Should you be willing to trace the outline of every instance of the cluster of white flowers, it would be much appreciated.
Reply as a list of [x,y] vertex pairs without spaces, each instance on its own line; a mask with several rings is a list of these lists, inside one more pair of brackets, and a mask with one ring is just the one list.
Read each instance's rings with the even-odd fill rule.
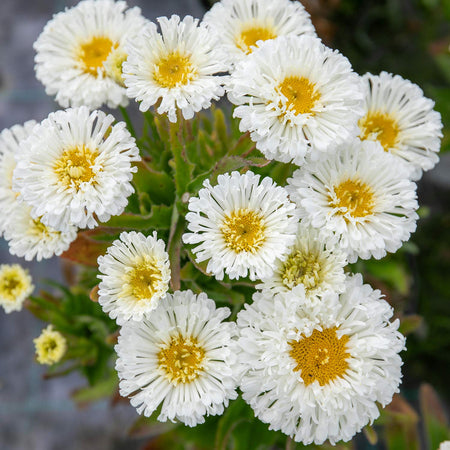
[[[99,304],[121,327],[116,350],[121,393],[146,417],[159,408],[159,421],[178,420],[190,426],[203,422],[205,415],[221,414],[239,387],[258,418],[302,443],[348,440],[379,415],[377,404],[387,405],[399,389],[404,339],[398,331],[398,320],[390,322],[393,312],[378,291],[363,283],[361,275],[345,275],[345,265],[358,259],[380,258],[399,249],[415,230],[418,210],[415,180],[437,163],[442,124],[433,104],[415,84],[389,73],[357,75],[345,56],[321,43],[302,4],[285,0],[221,0],[200,21],[191,17],[159,17],[158,25],[143,18],[138,8],[127,9],[124,1],[84,0],[74,7],[54,16],[36,42],[36,75],[63,108],[38,124],[31,122],[3,131],[0,136],[0,206],[13,212],[0,218],[0,231],[9,242],[11,253],[30,259],[62,254],[76,237],[79,228],[92,228],[123,212],[134,189],[131,183],[139,151],[125,124],[94,108],[124,106],[130,97],[140,103],[141,112],[154,106],[158,114],[167,114],[170,121],[187,120],[227,93],[241,127],[267,159],[299,165],[285,187],[250,171],[221,174],[213,186],[209,180],[189,199],[184,238],[197,264],[207,261],[206,272],[217,278],[260,280],[252,300],[238,313],[237,323],[225,320],[231,313],[228,308],[220,308],[204,294],[170,289],[171,269],[165,242],[154,233],[123,232],[99,260]],[[0,276],[0,302],[10,302],[11,276]]]

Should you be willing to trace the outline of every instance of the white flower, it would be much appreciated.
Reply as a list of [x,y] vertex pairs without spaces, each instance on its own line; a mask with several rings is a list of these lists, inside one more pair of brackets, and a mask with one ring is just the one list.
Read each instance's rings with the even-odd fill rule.
[[17,264],[8,265],[3,263],[0,267],[0,304],[4,309],[6,313],[8,313],[21,310],[24,300],[33,292],[34,286],[31,277],[26,269]]
[[158,421],[179,420],[190,427],[204,422],[204,416],[222,414],[230,399],[236,398],[236,383],[232,369],[235,359],[232,340],[235,334],[235,324],[222,321],[231,314],[228,308],[216,308],[215,302],[207,298],[205,294],[196,295],[189,291],[176,291],[173,296],[169,294],[161,300],[150,316],[142,321],[128,321],[121,329],[118,343],[115,348],[118,355],[116,366],[120,380],[120,392],[122,396],[131,396],[131,403],[139,413],[149,416],[161,405]]
[[57,14],[47,24],[34,45],[36,51],[35,64],[36,76],[45,85],[47,95],[56,95],[56,101],[63,107],[85,105],[92,109],[98,108],[105,104],[110,107],[125,106],[128,102],[125,89],[116,72],[108,70],[107,60],[114,54],[123,54],[125,41],[129,39],[135,39],[147,21],[141,16],[139,7],[124,10],[128,7],[124,1],[115,2],[111,0],[83,0],[74,7]]
[[218,40],[231,64],[236,64],[257,47],[259,41],[264,41],[276,38],[283,35],[316,35],[315,31],[308,14],[301,3],[287,0],[223,0],[214,4],[204,17],[202,22],[216,35]]
[[324,46],[318,38],[303,36],[281,36],[274,40],[267,41],[245,58],[231,75],[227,88],[229,100],[237,106],[233,114],[241,119],[240,128],[242,132],[249,131],[252,139],[267,158],[285,162],[293,161],[297,165],[303,164],[306,155],[316,160],[325,152],[331,152],[339,144],[358,134],[357,121],[363,115],[362,104],[363,96],[359,78],[353,71],[348,60],[339,53]]
[[39,337],[36,338],[32,341],[35,345],[37,362],[41,364],[52,365],[60,362],[67,350],[67,342],[64,336],[59,332],[53,329],[53,325],[49,325],[44,329],[43,329]]
[[20,197],[32,207],[32,217],[39,218],[46,225],[63,232],[73,225],[82,228],[86,227],[93,228],[97,223],[107,221],[111,215],[121,214],[128,202],[127,197],[135,191],[130,182],[136,169],[131,166],[131,162],[141,160],[134,139],[126,129],[124,121],[113,125],[115,118],[100,111],[89,112],[86,106],[52,113],[41,124],[36,126],[29,138],[22,142],[21,151],[17,155],[17,166],[14,172],[13,190],[20,192]]
[[290,202],[285,189],[275,184],[271,178],[267,177],[260,182],[260,176],[249,171],[242,175],[237,172],[218,176],[218,185],[212,187],[208,179],[204,183],[204,188],[200,190],[197,197],[190,199],[188,207],[190,211],[186,216],[188,229],[193,232],[183,235],[184,242],[191,244],[200,244],[193,248],[197,262],[209,260],[207,268],[218,279],[223,279],[224,270],[231,279],[248,276],[253,280],[269,276],[273,273],[274,262],[277,257],[283,260],[289,247],[294,241],[298,221],[294,203]]
[[13,210],[16,206],[18,193],[12,190],[13,172],[16,166],[15,156],[19,151],[19,146],[20,142],[28,137],[36,124],[36,121],[29,121],[21,125],[15,125],[9,129],[4,129],[0,134],[0,210],[7,213],[0,214],[0,237],[8,224],[14,216]]
[[398,353],[404,349],[404,337],[397,331],[399,321],[389,322],[393,312],[388,303],[381,299],[381,292],[363,284],[360,274],[347,278],[345,291],[339,296],[333,296],[320,302],[307,300],[299,290],[273,295],[270,290],[254,294],[254,303],[239,313],[237,322],[240,333],[238,354],[243,373],[240,385],[244,398],[250,405],[259,419],[270,425],[269,429],[280,430],[294,439],[305,444],[322,444],[327,438],[333,444],[340,440],[348,441],[367,424],[379,416],[378,403],[384,406],[390,402],[400,383],[402,362]]
[[168,255],[165,249],[165,242],[157,237],[156,231],[152,236],[145,236],[141,233],[131,232],[122,232],[119,240],[115,240],[108,249],[106,255],[98,257],[98,262],[101,282],[99,286],[99,302],[103,309],[107,313],[121,325],[130,319],[137,320],[142,320],[148,313],[156,308],[160,299],[164,297],[167,291],[171,275]]
[[360,138],[379,142],[384,150],[398,156],[409,163],[413,172],[412,177],[416,179],[420,178],[423,171],[432,169],[439,159],[437,155],[439,151],[442,126],[440,114],[433,110],[434,102],[423,95],[423,91],[416,85],[398,75],[381,72],[379,77],[368,73],[362,77],[365,94],[365,106],[364,117],[359,120]]
[[367,259],[372,256],[378,260],[390,252],[395,252],[416,228],[417,213],[416,184],[408,179],[410,173],[401,162],[394,156],[384,152],[374,142],[355,140],[342,146],[326,159],[305,165],[294,173],[293,178],[288,180],[288,187],[292,200],[296,202],[303,222],[319,229],[323,236],[336,237],[340,246],[348,255],[349,262],[355,262],[357,258]]
[[223,78],[214,74],[228,70],[221,52],[216,49],[215,41],[206,27],[198,24],[198,20],[187,15],[181,22],[179,16],[173,15],[170,19],[163,17],[158,18],[161,34],[157,30],[157,26],[153,23],[149,23],[136,39],[128,41],[126,50],[129,55],[127,60],[123,65],[123,74],[128,96],[140,102],[140,111],[146,111],[161,99],[157,110],[159,114],[168,113],[169,121],[177,122],[176,111],[180,109],[185,119],[191,119],[195,113],[202,109],[210,107],[212,99],[217,100],[224,94]]
[[440,445],[438,450],[450,450],[450,441],[442,441]]
[[307,297],[322,295],[329,291],[342,292],[345,279],[344,268],[347,264],[346,256],[337,244],[333,245],[330,240],[323,237],[318,230],[300,223],[298,228],[296,241],[290,249],[287,257],[284,261],[276,260],[273,276],[262,280],[264,282],[256,287],[262,289],[271,289],[275,292],[289,291],[302,284]]
[[43,224],[39,218],[33,218],[31,215],[31,207],[23,202],[16,202],[13,215],[5,229],[4,237],[8,242],[10,254],[25,258],[29,261],[35,258],[38,260],[50,258],[55,255],[59,255],[68,249],[70,245],[77,237],[77,227],[68,224],[66,231],[62,232],[56,230]]

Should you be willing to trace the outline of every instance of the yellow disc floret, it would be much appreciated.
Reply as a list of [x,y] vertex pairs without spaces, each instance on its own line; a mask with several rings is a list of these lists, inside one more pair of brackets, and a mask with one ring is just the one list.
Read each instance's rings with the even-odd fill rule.
[[162,280],[162,274],[160,266],[154,258],[146,257],[142,257],[135,263],[133,267],[125,276],[124,289],[122,295],[130,296],[138,300],[150,299],[157,293],[159,293],[160,288],[159,286]]
[[163,369],[169,382],[175,385],[182,383],[188,383],[196,379],[202,371],[205,357],[205,351],[198,343],[194,337],[185,337],[180,334],[173,336],[168,344],[161,349],[157,355],[159,367]]
[[300,371],[300,375],[306,386],[316,381],[322,386],[327,384],[335,379],[344,375],[348,368],[348,359],[350,355],[347,351],[347,344],[349,337],[345,335],[338,337],[336,332],[338,328],[335,327],[331,328],[326,328],[321,331],[315,329],[311,335],[307,337],[302,336],[300,340],[289,342],[291,348],[289,354],[294,359],[297,364],[293,371]]
[[65,187],[75,187],[76,191],[80,189],[80,185],[84,182],[93,183],[95,179],[96,172],[94,170],[95,161],[98,155],[98,151],[95,148],[94,150],[85,145],[74,147],[72,147],[65,150],[62,155],[54,164],[53,169],[58,178],[59,183]]
[[266,227],[264,221],[260,212],[249,209],[242,208],[236,211],[233,211],[230,215],[226,216],[220,229],[227,247],[233,250],[237,253],[246,252],[255,253],[264,243],[266,239],[265,231]]
[[112,41],[108,36],[94,36],[93,38],[79,45],[78,52],[78,58],[82,64],[84,72],[96,76],[99,72],[104,73],[104,64],[112,50],[117,47],[117,44]]
[[243,27],[241,31],[237,36],[235,41],[237,47],[247,54],[250,54],[258,41],[264,41],[276,38],[277,36],[273,27],[268,25],[261,24],[255,23],[247,24]]
[[308,78],[296,76],[288,76],[278,85],[277,89],[286,99],[286,104],[287,108],[293,111],[296,115],[309,113],[313,114],[312,109],[320,98],[320,94],[316,88],[314,83],[309,80]]
[[160,86],[164,88],[172,88],[189,84],[193,80],[198,76],[192,64],[190,56],[177,51],[173,51],[161,57],[154,66],[153,77],[154,81]]
[[320,256],[317,252],[307,252],[297,249],[295,249],[288,257],[284,263],[281,272],[281,278],[283,283],[287,288],[291,289],[300,284],[304,285],[306,291],[313,289],[319,285],[322,278],[322,274]]
[[339,213],[343,214],[349,213],[353,218],[362,218],[373,213],[375,202],[375,196],[372,188],[365,183],[358,179],[348,179],[333,188],[336,196],[336,200],[330,199],[330,203],[332,207],[343,208]]
[[64,355],[67,349],[67,343],[65,338],[60,332],[53,330],[53,326],[50,325],[42,331],[40,336],[33,340],[36,350],[36,359],[41,364],[52,365],[60,361]]
[[396,120],[389,114],[378,111],[368,112],[366,116],[359,120],[359,127],[361,131],[360,138],[363,140],[368,140],[377,141],[381,144],[385,151],[389,151],[390,149],[395,148],[399,140],[399,132],[400,130]]

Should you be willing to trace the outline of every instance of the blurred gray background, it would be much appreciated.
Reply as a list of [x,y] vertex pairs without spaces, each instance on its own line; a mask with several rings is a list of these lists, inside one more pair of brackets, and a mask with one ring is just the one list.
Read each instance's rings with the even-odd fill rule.
[[[39,335],[45,324],[37,320],[27,310],[6,314],[0,307],[0,450],[105,450],[133,449],[141,447],[141,442],[127,438],[126,431],[138,416],[134,409],[124,402],[112,408],[104,401],[82,411],[77,410],[70,398],[71,391],[85,385],[86,381],[76,374],[61,378],[43,380],[45,368],[34,362],[34,348],[32,340]],[[34,77],[34,55],[33,44],[52,15],[78,3],[77,1],[46,0],[0,0],[0,130],[33,119],[40,122],[51,112],[59,108],[46,94],[43,86]],[[144,16],[151,20],[159,16],[177,14],[181,16],[188,14],[201,18],[205,12],[199,0],[147,0],[137,1],[129,0],[127,5],[140,7]],[[57,258],[40,262],[28,263],[9,254],[6,242],[0,238],[0,263],[19,263],[28,268],[39,290],[38,280],[46,277],[61,280],[61,269]],[[1,215],[9,211],[0,211]]]

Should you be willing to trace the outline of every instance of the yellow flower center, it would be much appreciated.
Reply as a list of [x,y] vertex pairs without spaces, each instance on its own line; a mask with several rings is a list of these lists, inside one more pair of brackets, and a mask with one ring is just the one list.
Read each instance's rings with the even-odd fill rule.
[[111,39],[105,36],[95,36],[88,41],[81,44],[78,49],[78,58],[82,63],[84,72],[95,76],[97,76],[99,68],[103,73],[104,69],[103,65],[111,51],[119,45],[111,40]]
[[346,211],[340,211],[341,214],[349,213],[353,218],[360,218],[372,214],[375,202],[375,198],[373,190],[365,183],[358,179],[348,179],[333,188],[338,200],[331,200],[331,206],[346,209]]
[[264,41],[276,38],[277,36],[273,28],[271,27],[257,24],[254,24],[244,27],[240,34],[236,38],[236,46],[240,49],[247,54],[249,54],[253,51],[252,47],[255,46],[258,41]]
[[316,89],[314,84],[304,77],[294,76],[288,76],[277,87],[278,91],[286,97],[287,101],[286,103],[288,108],[293,111],[296,115],[310,113],[314,115],[314,112],[311,112],[316,103],[320,98],[320,94]]
[[386,152],[393,148],[398,144],[399,127],[396,121],[388,114],[380,112],[369,112],[367,115],[359,120],[359,127],[361,131],[361,135],[360,136],[362,140],[371,140],[373,141],[378,140]]
[[162,280],[162,274],[160,269],[153,259],[143,259],[127,274],[126,291],[138,300],[151,299],[157,291],[157,286]]
[[266,227],[262,216],[259,212],[248,209],[239,209],[226,216],[224,221],[221,227],[221,231],[227,247],[233,250],[237,253],[246,252],[254,253],[262,246],[266,239],[265,232]]
[[179,383],[188,383],[197,378],[203,369],[203,363],[205,356],[205,351],[197,342],[196,338],[186,338],[180,335],[172,337],[170,343],[157,354],[159,365],[164,370],[169,381],[176,386]]
[[154,81],[162,87],[165,88],[173,88],[182,85],[189,84],[197,75],[195,70],[192,65],[190,57],[177,51],[174,51],[160,58],[158,62],[155,65],[153,76]]
[[289,342],[291,349],[289,353],[297,364],[293,371],[301,371],[300,375],[306,386],[317,380],[322,387],[335,379],[343,376],[348,368],[348,359],[350,356],[346,347],[349,337],[344,335],[339,338],[336,333],[337,327],[320,330],[315,329],[309,337],[303,337],[298,341],[293,341]]
[[41,237],[39,238],[48,237],[52,232],[54,233],[61,234],[59,233],[61,232],[52,230],[52,231],[45,225],[41,222],[40,218],[35,219],[31,218],[30,219],[30,225],[28,233],[34,236]]
[[66,340],[60,332],[54,330],[50,324],[46,329],[44,329],[39,337],[34,340],[36,351],[37,361],[41,364],[46,364],[51,365],[60,361],[66,352],[67,346]]
[[0,297],[8,301],[13,302],[28,288],[29,284],[22,269],[17,265],[13,265],[11,266],[6,266],[1,270],[0,277]]
[[304,284],[305,290],[313,289],[320,284],[322,275],[319,255],[315,253],[310,253],[299,250],[294,250],[284,263],[281,273],[281,277],[284,285],[290,289],[291,289],[300,284]]
[[64,151],[62,155],[55,163],[53,168],[61,184],[66,187],[74,187],[78,190],[82,182],[92,182],[95,175],[93,168],[98,154],[98,150],[92,150],[83,144],[82,146],[70,148]]

